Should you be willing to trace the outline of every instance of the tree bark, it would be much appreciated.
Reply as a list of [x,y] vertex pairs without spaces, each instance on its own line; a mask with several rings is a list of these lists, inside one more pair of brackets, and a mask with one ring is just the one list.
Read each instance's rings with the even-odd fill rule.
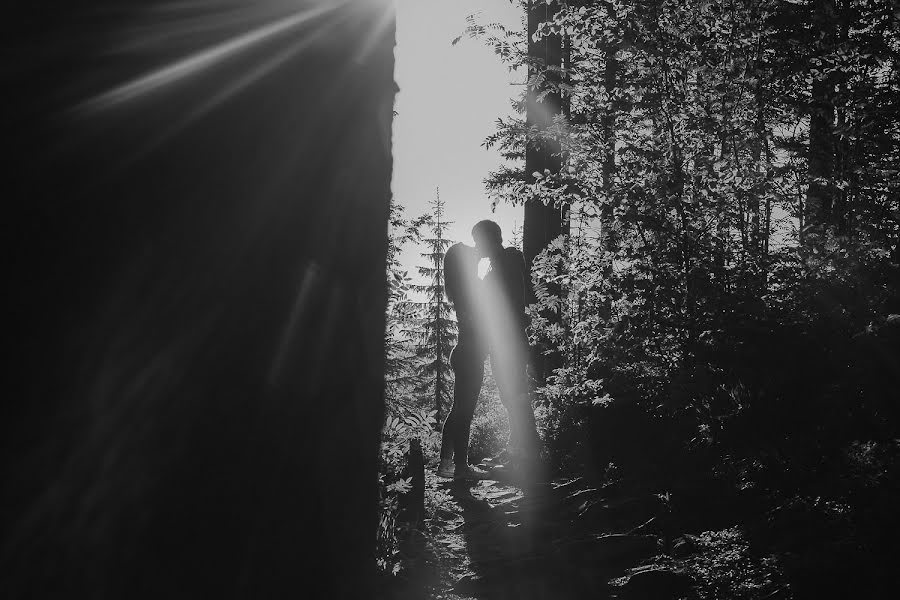
[[[601,225],[601,244],[603,249],[607,251],[613,251],[617,245],[613,231],[613,202],[611,197],[615,172],[616,116],[617,108],[615,104],[610,102],[603,117],[604,145],[604,156],[602,166],[602,176],[605,199],[600,211]],[[608,95],[617,87],[618,61],[616,56],[617,48],[613,45],[609,45],[605,51],[604,86]]]
[[[831,182],[833,177],[834,161],[834,79],[832,74],[820,74],[813,77],[809,110],[808,185],[804,210],[804,240],[815,245],[834,222],[834,191]],[[821,45],[823,54],[828,51],[835,40],[835,13],[836,9],[834,0],[823,0],[818,2],[813,18],[814,28],[822,34]]]
[[[557,4],[549,5],[543,1],[531,0],[528,4],[527,20],[529,56],[534,60],[541,61],[545,67],[556,67],[545,72],[547,81],[538,85],[529,84],[526,94],[526,126],[545,130],[550,129],[554,119],[563,113],[563,100],[560,94],[554,90],[551,82],[559,83],[560,79],[559,69],[562,64],[562,40],[558,35],[548,36],[534,42],[534,35],[541,23],[550,21],[558,10]],[[567,207],[548,204],[529,199],[524,206],[523,239],[523,253],[529,274],[535,257],[555,239],[568,230]],[[550,140],[527,140],[525,155],[526,184],[534,184],[534,172],[558,174],[562,166],[561,146],[558,142]],[[562,361],[560,356],[546,356],[538,349],[533,350],[531,360],[536,372],[543,378]],[[526,304],[536,302],[533,285],[526,285]],[[529,66],[529,82],[540,71],[539,67]],[[551,286],[549,292],[561,296],[565,291],[557,286]],[[558,313],[546,314],[549,319],[562,322],[562,315]]]
[[7,398],[0,420],[2,467],[0,576],[6,598],[366,598],[371,596],[377,516],[377,475],[383,396],[386,231],[390,188],[394,26],[388,3],[253,2],[225,12],[222,3],[117,2],[96,0],[86,3],[15,3],[5,16],[20,27],[16,37],[4,39],[20,62],[5,84],[3,114],[16,116],[0,140],[9,159],[2,192],[13,228],[3,236],[6,286]]
[[[535,257],[554,239],[564,232],[566,209],[529,200],[524,207],[523,242],[523,252],[529,272]],[[548,36],[535,43],[533,37],[541,23],[549,21],[558,9],[555,5],[548,5],[543,1],[531,0],[528,5],[528,30],[529,56],[542,61],[545,65],[559,68],[562,63],[562,42],[560,36]],[[537,98],[552,87],[548,84],[529,87],[527,91],[526,126],[547,129],[552,125],[554,117],[562,114],[562,99],[559,93],[550,90],[539,103]],[[533,173],[548,170],[552,173],[558,173],[562,163],[560,154],[561,148],[558,143],[530,141],[526,147],[525,166],[527,183],[534,183]],[[559,71],[547,71],[547,79],[559,83]],[[528,302],[534,302],[532,287],[527,285]],[[537,71],[536,67],[529,67],[529,80]]]

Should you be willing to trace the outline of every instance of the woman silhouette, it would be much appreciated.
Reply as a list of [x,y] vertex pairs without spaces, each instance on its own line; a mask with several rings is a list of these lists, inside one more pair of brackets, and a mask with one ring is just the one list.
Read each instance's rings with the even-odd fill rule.
[[487,356],[487,344],[483,334],[482,320],[479,315],[480,304],[478,294],[480,280],[477,273],[479,258],[476,249],[458,242],[448,249],[444,258],[445,290],[448,300],[453,304],[458,323],[458,335],[457,344],[449,357],[455,378],[452,408],[443,426],[440,461],[437,473],[439,477],[459,479],[487,479],[487,472],[468,464],[468,449],[471,424],[482,384],[484,372],[484,362]]

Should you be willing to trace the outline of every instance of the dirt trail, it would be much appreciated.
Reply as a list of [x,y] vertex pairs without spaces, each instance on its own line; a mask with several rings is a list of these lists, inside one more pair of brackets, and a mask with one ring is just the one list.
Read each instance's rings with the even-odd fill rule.
[[510,482],[487,481],[468,483],[445,483],[429,476],[428,485],[447,492],[451,499],[429,523],[425,564],[419,565],[421,582],[427,589],[427,596],[440,599],[477,598],[488,600],[501,599],[550,599],[624,597],[624,588],[608,583],[615,577],[628,574],[630,569],[663,550],[659,536],[641,534],[632,530],[646,520],[645,513],[652,506],[628,506],[629,502],[610,503],[604,500],[602,491],[589,486],[581,478],[557,480],[523,488]]
[[441,481],[430,468],[426,473],[430,515],[409,540],[404,550],[407,560],[394,588],[385,596],[385,600],[461,600],[468,597],[483,600],[712,600],[722,598],[741,600],[789,600],[795,596],[786,578],[781,558],[753,541],[736,519],[738,514],[764,516],[732,487],[705,479],[660,487],[622,482],[600,485],[579,477],[555,479],[546,483],[526,485],[514,479],[460,483]]

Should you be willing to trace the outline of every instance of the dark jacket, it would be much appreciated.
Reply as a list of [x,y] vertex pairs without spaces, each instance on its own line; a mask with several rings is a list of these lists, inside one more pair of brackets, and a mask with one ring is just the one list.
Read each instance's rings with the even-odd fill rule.
[[500,256],[493,260],[490,269],[485,277],[484,282],[490,297],[501,300],[503,309],[509,311],[512,323],[524,330],[527,323],[525,308],[525,285],[528,280],[524,258],[521,252],[517,248],[510,247],[504,249]]

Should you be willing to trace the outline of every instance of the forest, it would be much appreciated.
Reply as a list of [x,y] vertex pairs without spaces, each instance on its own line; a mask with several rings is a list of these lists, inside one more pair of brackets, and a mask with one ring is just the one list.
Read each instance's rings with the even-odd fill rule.
[[[900,80],[900,5],[891,0],[538,0],[521,3],[522,28],[512,29],[471,16],[456,43],[485,43],[504,64],[527,73],[527,85],[513,103],[519,117],[499,120],[484,146],[501,150],[507,164],[483,182],[493,202],[525,207],[524,227],[509,243],[522,249],[530,269],[531,390],[546,459],[554,471],[554,489],[578,490],[569,526],[578,542],[589,532],[653,535],[658,551],[634,554],[630,571],[611,572],[587,585],[566,566],[553,572],[568,582],[555,597],[582,597],[587,589],[625,598],[753,598],[896,597],[900,488]],[[401,589],[440,597],[533,597],[501,594],[504,582],[522,576],[521,565],[493,571],[482,564],[444,589],[421,572],[448,568],[437,549],[447,522],[448,490],[432,479],[441,425],[453,400],[449,355],[456,339],[453,310],[444,293],[441,259],[449,244],[439,195],[429,214],[409,217],[393,205],[388,270],[390,291],[386,337],[386,422],[382,441],[379,564],[389,596]],[[488,373],[472,428],[471,456],[486,457],[501,447],[507,425]],[[396,258],[406,243],[424,249],[416,283]]]
[[[4,5],[2,124],[4,402],[0,404],[0,587],[4,598],[119,598],[599,600],[899,598],[896,570],[900,546],[900,7],[897,0],[512,0],[522,24],[510,27],[476,12],[447,37],[447,52],[469,44],[511,69],[510,110],[485,132],[483,145],[504,162],[484,177],[484,218],[494,206],[522,210],[521,230],[503,230],[504,249],[449,237],[454,195],[446,180],[428,184],[428,209],[403,206],[394,167],[403,151],[393,132],[403,110],[397,57],[403,20],[393,0],[48,0]],[[442,432],[457,387],[450,356],[461,332],[442,259],[454,242],[472,243],[470,257],[513,258],[527,276],[527,317],[516,312],[514,410],[507,413],[510,368],[485,369],[465,466],[441,478]],[[509,415],[527,419],[529,401],[540,439],[517,428],[535,468],[529,473],[492,467],[487,477],[458,478],[508,446]],[[414,151],[447,162],[444,139]],[[422,122],[443,119],[448,108],[432,101]],[[458,84],[484,108],[474,77]],[[529,351],[525,393],[523,333],[526,319]],[[448,63],[422,65],[450,78]]]

